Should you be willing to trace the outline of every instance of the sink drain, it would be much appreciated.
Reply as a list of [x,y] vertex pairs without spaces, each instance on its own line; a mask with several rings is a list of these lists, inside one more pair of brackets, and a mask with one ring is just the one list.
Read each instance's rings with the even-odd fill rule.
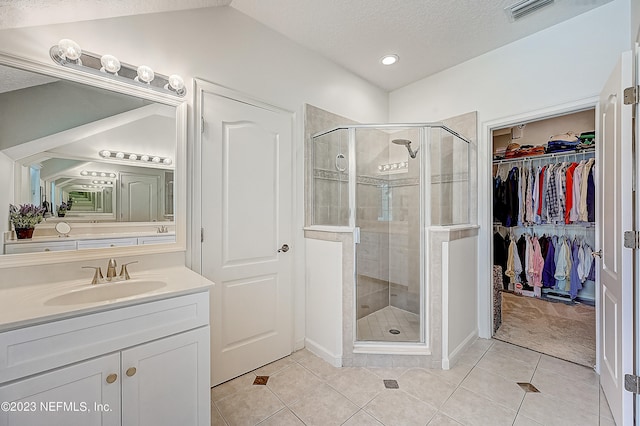
[[390,328],[389,333],[396,335],[400,334],[400,331],[396,329],[391,329]]

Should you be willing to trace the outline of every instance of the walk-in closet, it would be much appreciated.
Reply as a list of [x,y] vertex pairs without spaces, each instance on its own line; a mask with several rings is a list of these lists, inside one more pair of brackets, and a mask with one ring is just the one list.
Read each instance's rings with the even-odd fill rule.
[[596,355],[596,246],[596,192],[598,165],[596,161],[595,111],[592,109],[530,122],[515,123],[511,126],[493,131],[493,325],[494,338],[590,367],[595,365]]

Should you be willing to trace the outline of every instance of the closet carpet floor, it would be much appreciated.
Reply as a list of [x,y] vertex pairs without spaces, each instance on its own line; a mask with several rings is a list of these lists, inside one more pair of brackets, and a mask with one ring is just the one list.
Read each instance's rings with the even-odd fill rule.
[[562,359],[593,368],[596,360],[596,341],[595,307],[582,304],[568,305],[561,302],[554,302],[502,292],[502,324],[495,334],[494,338],[530,349]]

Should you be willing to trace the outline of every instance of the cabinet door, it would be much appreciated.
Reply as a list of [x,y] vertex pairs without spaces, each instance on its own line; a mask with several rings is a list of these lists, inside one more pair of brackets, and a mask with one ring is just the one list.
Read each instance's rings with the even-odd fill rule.
[[[120,401],[120,356],[116,353],[38,375],[0,387],[0,401],[3,405],[0,411],[0,426],[116,426],[121,424]],[[112,383],[107,382],[108,377]]]
[[210,426],[209,351],[209,328],[208,326],[134,347],[122,352],[122,424],[128,426],[187,425]]
[[5,244],[5,254],[15,254],[39,252],[59,251],[76,250],[76,241],[66,241],[64,242],[43,242],[39,243],[27,242],[23,242],[12,244]]

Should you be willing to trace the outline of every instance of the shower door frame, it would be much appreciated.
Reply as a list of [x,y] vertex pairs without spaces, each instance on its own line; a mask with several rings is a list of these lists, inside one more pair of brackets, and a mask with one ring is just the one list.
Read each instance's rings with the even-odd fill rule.
[[[428,290],[427,277],[425,273],[426,247],[426,229],[428,225],[426,217],[427,206],[426,202],[430,203],[430,185],[425,184],[430,172],[430,166],[426,160],[427,156],[425,146],[429,146],[431,134],[425,130],[443,126],[431,126],[424,124],[389,124],[385,125],[357,125],[349,126],[349,181],[349,224],[355,231],[353,258],[354,263],[353,278],[354,282],[353,315],[354,324],[352,337],[354,353],[385,353],[396,352],[406,354],[429,354],[428,316],[429,312],[425,296]],[[420,231],[419,246],[420,271],[419,284],[419,310],[420,327],[419,341],[362,341],[357,338],[357,289],[358,279],[357,256],[357,246],[360,241],[360,230],[356,222],[357,159],[356,140],[356,132],[358,128],[371,129],[394,129],[419,128],[419,154],[418,158],[420,170],[419,175],[419,227]]]
[[[353,273],[354,293],[352,309],[353,313],[352,318],[353,323],[351,340],[354,354],[392,354],[415,355],[431,355],[431,335],[429,327],[430,305],[426,300],[429,289],[429,275],[426,270],[426,263],[430,257],[427,229],[431,224],[431,214],[427,219],[427,212],[431,213],[431,167],[426,148],[431,146],[432,140],[431,130],[436,128],[445,131],[470,145],[471,141],[457,132],[440,122],[425,123],[362,124],[343,125],[338,126],[313,134],[312,139],[340,130],[347,130],[348,134],[349,172],[348,171],[349,213],[348,228],[352,229],[354,234],[353,255]],[[357,247],[360,237],[359,229],[356,225],[356,190],[357,180],[355,136],[358,128],[363,129],[388,129],[419,128],[420,134],[420,151],[419,158],[421,170],[419,175],[420,211],[420,329],[421,342],[413,342],[357,341],[357,315],[356,311],[357,297],[355,297],[357,289]],[[467,171],[470,171],[470,155],[467,155]]]

